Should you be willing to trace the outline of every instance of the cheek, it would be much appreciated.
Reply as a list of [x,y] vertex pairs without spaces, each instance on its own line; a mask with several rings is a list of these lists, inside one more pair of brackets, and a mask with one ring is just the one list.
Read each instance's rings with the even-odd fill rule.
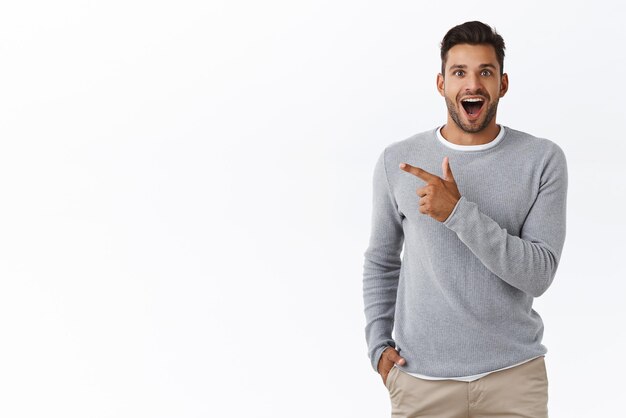
[[501,95],[503,85],[502,85],[501,81],[499,81],[495,83],[491,91],[493,92],[495,98],[496,97],[500,97],[500,93]]
[[444,89],[445,96],[449,98],[454,101],[457,99],[461,90],[459,86],[452,82],[450,82],[445,84]]

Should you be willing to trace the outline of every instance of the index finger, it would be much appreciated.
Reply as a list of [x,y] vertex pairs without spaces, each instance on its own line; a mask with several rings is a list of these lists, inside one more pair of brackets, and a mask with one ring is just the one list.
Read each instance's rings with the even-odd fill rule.
[[400,168],[405,171],[414,175],[427,182],[431,182],[438,178],[438,176],[432,174],[420,168],[409,165],[411,164],[400,163]]

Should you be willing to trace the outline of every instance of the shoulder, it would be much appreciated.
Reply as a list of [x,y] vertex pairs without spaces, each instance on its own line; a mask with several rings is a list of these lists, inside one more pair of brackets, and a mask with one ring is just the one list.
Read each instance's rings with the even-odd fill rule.
[[389,143],[383,150],[382,154],[386,159],[395,160],[418,150],[423,150],[428,147],[433,143],[433,139],[436,139],[435,134],[437,128],[418,133],[404,139]]
[[549,139],[535,136],[528,133],[516,130],[506,127],[507,133],[510,137],[508,142],[516,148],[516,154],[522,158],[532,159],[538,163],[543,176],[548,175],[559,176],[565,178],[567,177],[567,162],[565,154],[562,148],[555,142]]
[[515,145],[534,152],[544,155],[557,155],[564,158],[564,153],[561,147],[555,142],[549,139],[533,135],[529,133],[513,129],[509,127],[504,127],[507,131],[508,142]]

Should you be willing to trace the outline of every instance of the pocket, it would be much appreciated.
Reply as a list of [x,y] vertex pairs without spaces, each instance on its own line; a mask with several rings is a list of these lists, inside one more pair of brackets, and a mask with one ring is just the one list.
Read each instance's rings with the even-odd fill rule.
[[385,381],[385,385],[388,390],[392,390],[391,389],[392,380],[395,378],[395,374],[397,373],[397,366],[396,368],[395,364],[389,372]]
[[547,371],[545,363],[545,357],[542,356],[541,359],[543,375],[544,379],[546,383],[547,384],[548,384],[548,380]]

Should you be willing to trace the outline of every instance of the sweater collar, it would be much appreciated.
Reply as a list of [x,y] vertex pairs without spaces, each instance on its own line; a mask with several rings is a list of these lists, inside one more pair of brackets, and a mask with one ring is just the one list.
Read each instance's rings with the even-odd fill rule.
[[447,140],[442,136],[441,132],[442,126],[436,129],[436,135],[438,140],[445,146],[452,149],[462,151],[480,151],[489,149],[496,146],[502,139],[505,134],[505,127],[501,125],[498,125],[500,128],[498,135],[491,141],[487,143],[478,145],[461,145],[452,143]]

